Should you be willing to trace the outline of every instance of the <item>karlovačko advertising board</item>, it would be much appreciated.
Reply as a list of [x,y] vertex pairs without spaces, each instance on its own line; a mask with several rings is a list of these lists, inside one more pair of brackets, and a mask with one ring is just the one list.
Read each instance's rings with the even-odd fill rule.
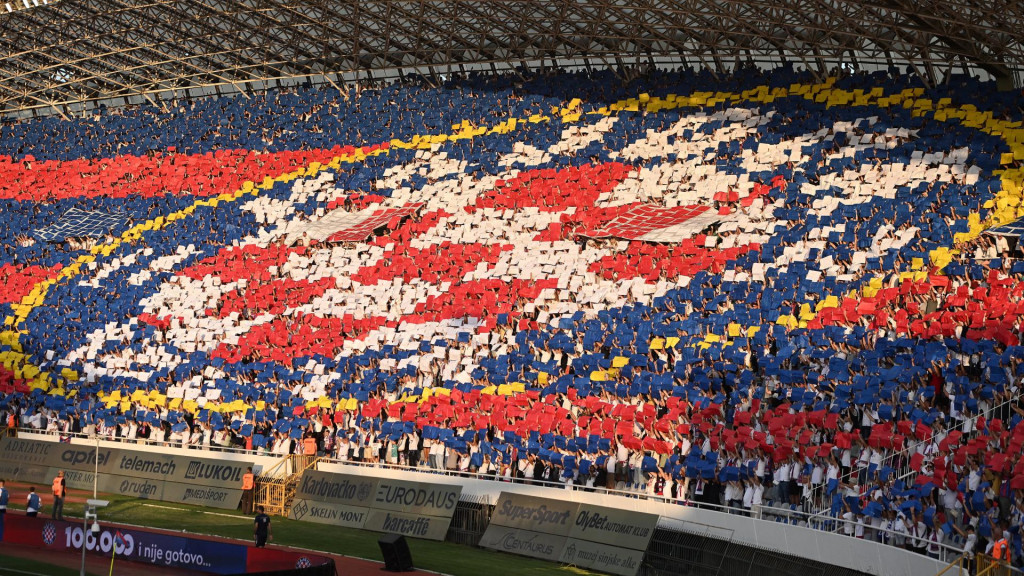
[[410,537],[435,540],[444,540],[462,490],[460,486],[369,477],[309,470],[305,472],[298,485],[290,517],[297,520],[400,534]]

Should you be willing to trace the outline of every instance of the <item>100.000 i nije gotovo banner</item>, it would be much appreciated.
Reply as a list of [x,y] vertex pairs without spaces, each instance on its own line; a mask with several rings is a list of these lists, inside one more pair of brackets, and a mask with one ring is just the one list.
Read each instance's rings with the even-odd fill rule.
[[[330,558],[302,551],[297,552],[278,548],[260,548],[219,540],[153,531],[130,527],[103,525],[99,532],[86,531],[81,524],[41,518],[32,518],[17,514],[8,515],[4,538],[5,543],[38,549],[43,552],[67,553],[81,550],[107,558],[115,557],[116,563],[123,560],[176,569],[186,573],[235,574],[288,570],[333,564]],[[115,563],[114,573],[119,573]]]
[[240,498],[242,477],[251,462],[224,461],[180,455],[158,454],[119,448],[91,447],[73,444],[14,438],[0,439],[0,476],[19,481],[48,484],[59,470],[64,470],[68,487],[83,489],[92,489],[94,470],[98,470],[99,474],[96,484],[99,491],[157,500],[178,502],[229,509],[235,508]]

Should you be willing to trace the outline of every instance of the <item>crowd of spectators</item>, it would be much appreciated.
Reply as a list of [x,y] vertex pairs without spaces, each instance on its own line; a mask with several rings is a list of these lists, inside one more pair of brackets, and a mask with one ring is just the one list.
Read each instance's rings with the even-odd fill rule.
[[[30,235],[72,206],[99,210],[123,201],[132,226],[270,176],[356,152],[340,146],[391,143],[389,155],[331,167],[332,187],[307,189],[286,180],[265,188],[266,211],[287,203],[291,211],[269,216],[239,202],[204,207],[189,219],[122,244],[86,278],[58,283],[25,318],[22,346],[37,367],[75,372],[48,390],[31,390],[24,371],[0,367],[0,407],[11,424],[61,434],[274,454],[304,454],[314,439],[317,453],[343,461],[404,466],[669,499],[758,515],[764,505],[847,520],[830,528],[939,556],[941,543],[978,553],[1005,536],[1019,564],[1024,506],[1024,401],[1020,400],[1024,269],[1007,239],[975,234],[973,224],[1007,210],[998,169],[1009,145],[996,135],[916,113],[924,99],[973,102],[992,119],[1013,123],[1021,115],[1015,101],[997,93],[979,103],[979,82],[961,77],[939,92],[904,76],[858,75],[818,85],[818,91],[905,94],[907,100],[844,107],[803,95],[790,84],[810,81],[798,72],[745,70],[718,79],[696,72],[653,72],[627,85],[585,75],[454,79],[440,90],[414,83],[372,87],[347,96],[322,87],[269,93],[248,101],[222,99],[175,104],[171,110],[109,111],[87,121],[44,120],[2,126],[0,149],[11,157],[0,169],[39,178],[5,181],[0,274],[8,280],[0,310],[11,317],[33,286],[105,241],[34,242]],[[711,175],[737,177],[702,200],[739,225],[720,222],[677,250],[634,239],[587,237],[622,214],[586,187],[600,177],[621,185],[612,162],[640,171],[689,174],[682,181],[654,178],[660,187],[697,188]],[[294,311],[347,284],[334,268],[327,288],[302,284],[292,271],[333,260],[336,249],[358,262],[367,284],[393,281],[404,264],[419,282],[426,270],[462,302],[433,302],[375,323],[361,316],[311,325]],[[497,210],[503,226],[555,208],[564,210],[550,228],[501,237],[517,257],[550,259],[551,254],[516,242],[535,236],[560,248],[563,267],[589,256],[582,273],[629,285],[610,300],[584,301],[578,286],[559,284],[558,261],[526,280],[465,281],[489,256],[454,251],[450,237],[466,229],[465,245],[491,229],[480,213]],[[425,211],[386,225],[366,243],[285,245],[280,234],[289,218],[383,205],[403,187],[431,191]],[[642,94],[701,97],[710,115],[694,119],[686,105],[655,110],[639,102],[597,116],[618,118],[586,134],[568,129],[572,98],[608,103]],[[211,349],[175,335],[212,326],[196,314],[169,315],[150,308],[159,292],[236,328],[268,312],[278,318],[260,342],[220,335]],[[534,118],[516,137],[531,148],[513,148],[505,131],[401,152],[393,139],[492,125],[507,118]],[[445,202],[443,177],[427,173],[453,158],[458,181],[496,191],[455,215],[428,204]],[[116,173],[125,154],[135,159],[118,179],[55,179],[58,168],[103,163]],[[761,84],[788,94],[759,100],[712,102],[716,91],[748,92]],[[390,312],[409,303],[399,296],[356,293],[358,306]],[[398,343],[395,329],[418,314],[440,326]],[[644,205],[669,208],[668,193],[650,194],[640,177]],[[211,303],[188,291],[225,286]],[[250,245],[237,274],[225,264]],[[282,286],[267,305],[258,286]],[[748,107],[740,121],[729,115],[731,106]],[[425,264],[431,244],[440,257]]]

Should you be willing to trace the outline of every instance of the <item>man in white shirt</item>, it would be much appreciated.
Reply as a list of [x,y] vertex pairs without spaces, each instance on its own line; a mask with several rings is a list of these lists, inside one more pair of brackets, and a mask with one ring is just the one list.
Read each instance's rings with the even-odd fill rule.
[[616,455],[609,450],[605,464],[606,475],[605,488],[608,490],[614,490],[616,485],[616,473],[615,475],[617,460]]
[[751,503],[751,513],[756,517],[760,517],[760,509],[763,504],[764,498],[764,486],[760,478],[756,476],[753,478],[754,488]]
[[444,464],[445,446],[444,442],[434,439],[431,444],[429,449],[430,461],[430,467],[436,470],[440,470],[444,468]]
[[895,519],[892,529],[894,533],[892,539],[892,545],[899,547],[907,547],[907,525],[905,517],[901,513],[893,512]]

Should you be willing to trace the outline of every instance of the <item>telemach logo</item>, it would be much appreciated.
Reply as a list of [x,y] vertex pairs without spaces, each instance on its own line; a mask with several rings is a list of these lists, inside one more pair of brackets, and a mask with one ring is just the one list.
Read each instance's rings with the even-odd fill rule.
[[119,468],[122,470],[139,473],[147,473],[165,476],[173,475],[176,468],[176,464],[173,460],[167,461],[163,460],[149,459],[136,456],[123,456],[119,463]]

